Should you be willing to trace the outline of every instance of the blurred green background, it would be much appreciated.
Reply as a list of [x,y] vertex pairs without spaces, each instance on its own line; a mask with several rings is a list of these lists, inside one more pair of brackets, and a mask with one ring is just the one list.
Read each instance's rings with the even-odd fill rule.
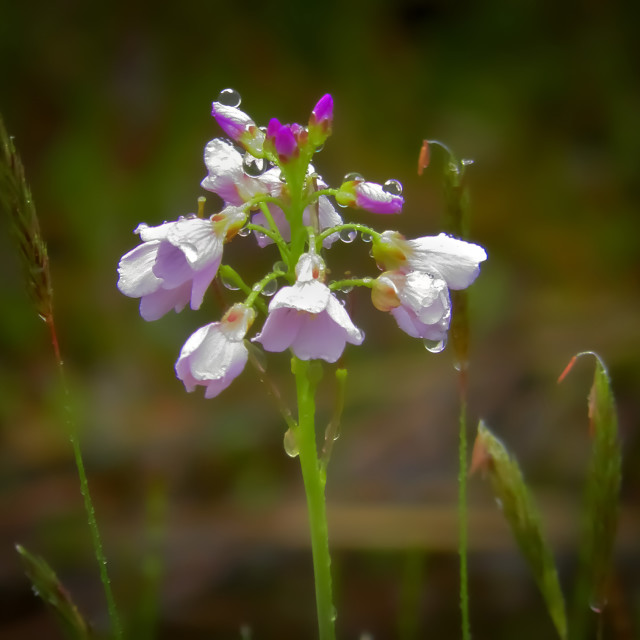
[[[137,243],[132,231],[141,220],[153,225],[194,210],[204,172],[202,149],[218,132],[209,105],[223,87],[237,88],[256,123],[305,121],[317,98],[329,91],[335,99],[334,132],[315,167],[332,185],[351,170],[379,183],[394,177],[404,183],[405,212],[393,220],[355,212],[352,217],[413,236],[438,233],[442,226],[442,156],[434,150],[432,167],[419,179],[415,167],[422,138],[438,138],[475,163],[468,171],[472,200],[472,239],[486,247],[490,257],[471,292],[474,328],[469,423],[482,416],[516,454],[539,499],[565,587],[571,584],[582,482],[588,449],[586,401],[593,369],[585,360],[559,388],[554,381],[575,351],[596,349],[610,366],[620,413],[626,463],[612,602],[606,617],[612,638],[633,638],[640,608],[639,497],[640,223],[640,46],[636,4],[619,2],[452,2],[415,0],[308,3],[211,2],[147,3],[13,2],[0,0],[0,110],[22,156],[50,252],[58,328],[117,597],[143,639],[145,608],[140,604],[148,536],[161,548],[163,563],[158,638],[238,638],[243,624],[258,638],[313,638],[315,630],[311,566],[298,464],[282,453],[283,424],[249,369],[216,401],[185,393],[172,366],[189,333],[220,315],[212,295],[201,309],[145,324],[136,303],[115,290],[117,261]],[[340,638],[458,638],[456,531],[457,397],[451,354],[431,355],[357,293],[352,299],[354,320],[368,335],[363,347],[346,351],[350,373],[342,436],[334,448],[328,487]],[[0,607],[0,636],[19,639],[60,637],[54,622],[30,591],[12,546],[17,542],[47,557],[98,629],[107,624],[67,438],[62,430],[57,378],[45,327],[32,312],[4,215],[0,223]],[[473,638],[551,638],[553,627],[484,482],[471,479],[470,584]],[[373,273],[367,246],[358,241],[332,251],[334,272]],[[229,246],[229,261],[247,271],[272,263],[276,254],[254,252],[250,238]],[[271,374],[288,390],[285,356],[271,358]],[[331,372],[327,369],[319,421],[331,415]],[[416,604],[408,594],[421,578]]]

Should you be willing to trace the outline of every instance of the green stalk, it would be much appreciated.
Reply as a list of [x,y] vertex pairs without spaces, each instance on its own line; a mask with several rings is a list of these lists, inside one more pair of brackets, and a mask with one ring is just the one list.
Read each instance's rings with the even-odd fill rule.
[[94,552],[98,565],[100,577],[105,594],[113,635],[116,640],[121,640],[123,636],[122,627],[112,590],[107,568],[107,560],[104,552],[94,507],[89,490],[88,482],[81,451],[77,430],[70,403],[70,394],[66,379],[63,360],[62,360],[52,315],[46,319],[50,329],[55,358],[60,377],[66,415],[65,420],[76,464],[82,497],[93,544]]
[[467,564],[468,550],[468,518],[467,495],[467,438],[466,429],[467,423],[466,412],[466,395],[461,393],[459,424],[459,473],[458,477],[459,495],[458,521],[459,525],[459,548],[460,570],[460,595],[461,627],[463,640],[470,640],[471,636],[470,628],[468,582],[468,568]]
[[320,640],[335,640],[335,611],[332,599],[332,588],[325,495],[326,473],[318,459],[315,430],[315,386],[310,375],[310,363],[294,357],[292,361],[292,368],[296,381],[298,409],[298,424],[294,432],[301,468],[306,496],[310,530],[316,595],[317,614]]

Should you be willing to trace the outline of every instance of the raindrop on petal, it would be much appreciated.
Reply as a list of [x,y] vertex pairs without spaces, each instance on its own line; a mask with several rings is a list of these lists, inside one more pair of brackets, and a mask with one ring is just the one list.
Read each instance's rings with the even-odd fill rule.
[[359,173],[355,172],[349,172],[344,176],[343,181],[344,182],[352,182],[350,181],[362,182],[364,181],[364,177]]
[[343,229],[339,232],[339,236],[341,241],[348,244],[353,242],[357,236],[357,231],[353,229]]
[[245,174],[251,177],[259,177],[268,167],[268,161],[263,158],[256,158],[249,153],[246,153],[243,160],[243,170]]
[[299,449],[296,437],[294,433],[291,429],[287,429],[284,436],[283,443],[285,451],[287,455],[293,458],[297,457],[299,454]]
[[423,342],[424,345],[427,350],[432,353],[438,353],[442,352],[445,348],[447,343],[446,336],[445,338],[438,340],[424,339]]
[[388,193],[398,196],[402,194],[403,188],[402,184],[398,180],[390,179],[385,182],[383,186],[383,190]]
[[262,290],[261,294],[266,297],[270,297],[274,295],[278,288],[277,279],[273,279],[266,284]]
[[241,98],[240,94],[236,90],[229,88],[222,90],[218,96],[217,102],[226,106],[233,107],[239,107],[241,103]]

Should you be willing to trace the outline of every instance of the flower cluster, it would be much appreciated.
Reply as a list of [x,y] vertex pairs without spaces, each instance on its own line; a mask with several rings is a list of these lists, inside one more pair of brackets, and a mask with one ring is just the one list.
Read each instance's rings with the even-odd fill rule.
[[[218,275],[246,294],[243,301],[232,304],[220,320],[200,328],[185,342],[174,369],[188,391],[204,385],[206,398],[217,396],[241,373],[248,359],[247,336],[258,315],[267,315],[260,331],[251,340],[268,352],[290,351],[301,360],[320,359],[336,363],[348,343],[360,346],[365,336],[354,324],[337,293],[345,282],[326,282],[327,271],[323,254],[340,237],[351,240],[359,233],[372,243],[372,254],[383,273],[374,278],[349,279],[349,286],[370,287],[374,307],[392,315],[400,328],[411,336],[444,344],[451,317],[450,289],[464,289],[474,281],[487,254],[480,246],[444,235],[407,240],[397,231],[378,232],[362,223],[345,223],[333,205],[363,209],[378,214],[400,214],[404,203],[401,184],[391,179],[383,185],[370,182],[358,174],[348,174],[338,188],[329,188],[310,162],[332,132],[333,100],[328,94],[319,99],[306,125],[284,124],[274,117],[262,128],[239,108],[240,98],[234,90],[224,90],[213,104],[212,115],[229,139],[215,138],[206,145],[204,156],[207,173],[200,186],[218,195],[224,203],[221,211],[205,218],[203,211],[152,227],[142,223],[135,229],[142,243],[120,258],[118,289],[127,296],[140,298],[140,314],[146,321],[156,320],[172,309],[179,313],[189,302],[192,309],[199,309],[209,286]],[[280,257],[270,272],[254,285],[247,285],[237,271],[222,263],[225,242],[252,234],[259,248],[275,245]],[[260,295],[273,295],[268,309]]]

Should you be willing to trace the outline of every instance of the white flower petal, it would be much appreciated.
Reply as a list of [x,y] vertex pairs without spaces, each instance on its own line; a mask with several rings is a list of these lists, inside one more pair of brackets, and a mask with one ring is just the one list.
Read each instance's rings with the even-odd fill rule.
[[464,289],[474,281],[479,272],[479,263],[487,259],[487,255],[484,249],[478,245],[466,242],[443,234],[436,236],[429,236],[407,241],[407,244],[411,250],[408,256],[408,264],[413,269],[426,272],[435,272],[443,277],[451,289]]

